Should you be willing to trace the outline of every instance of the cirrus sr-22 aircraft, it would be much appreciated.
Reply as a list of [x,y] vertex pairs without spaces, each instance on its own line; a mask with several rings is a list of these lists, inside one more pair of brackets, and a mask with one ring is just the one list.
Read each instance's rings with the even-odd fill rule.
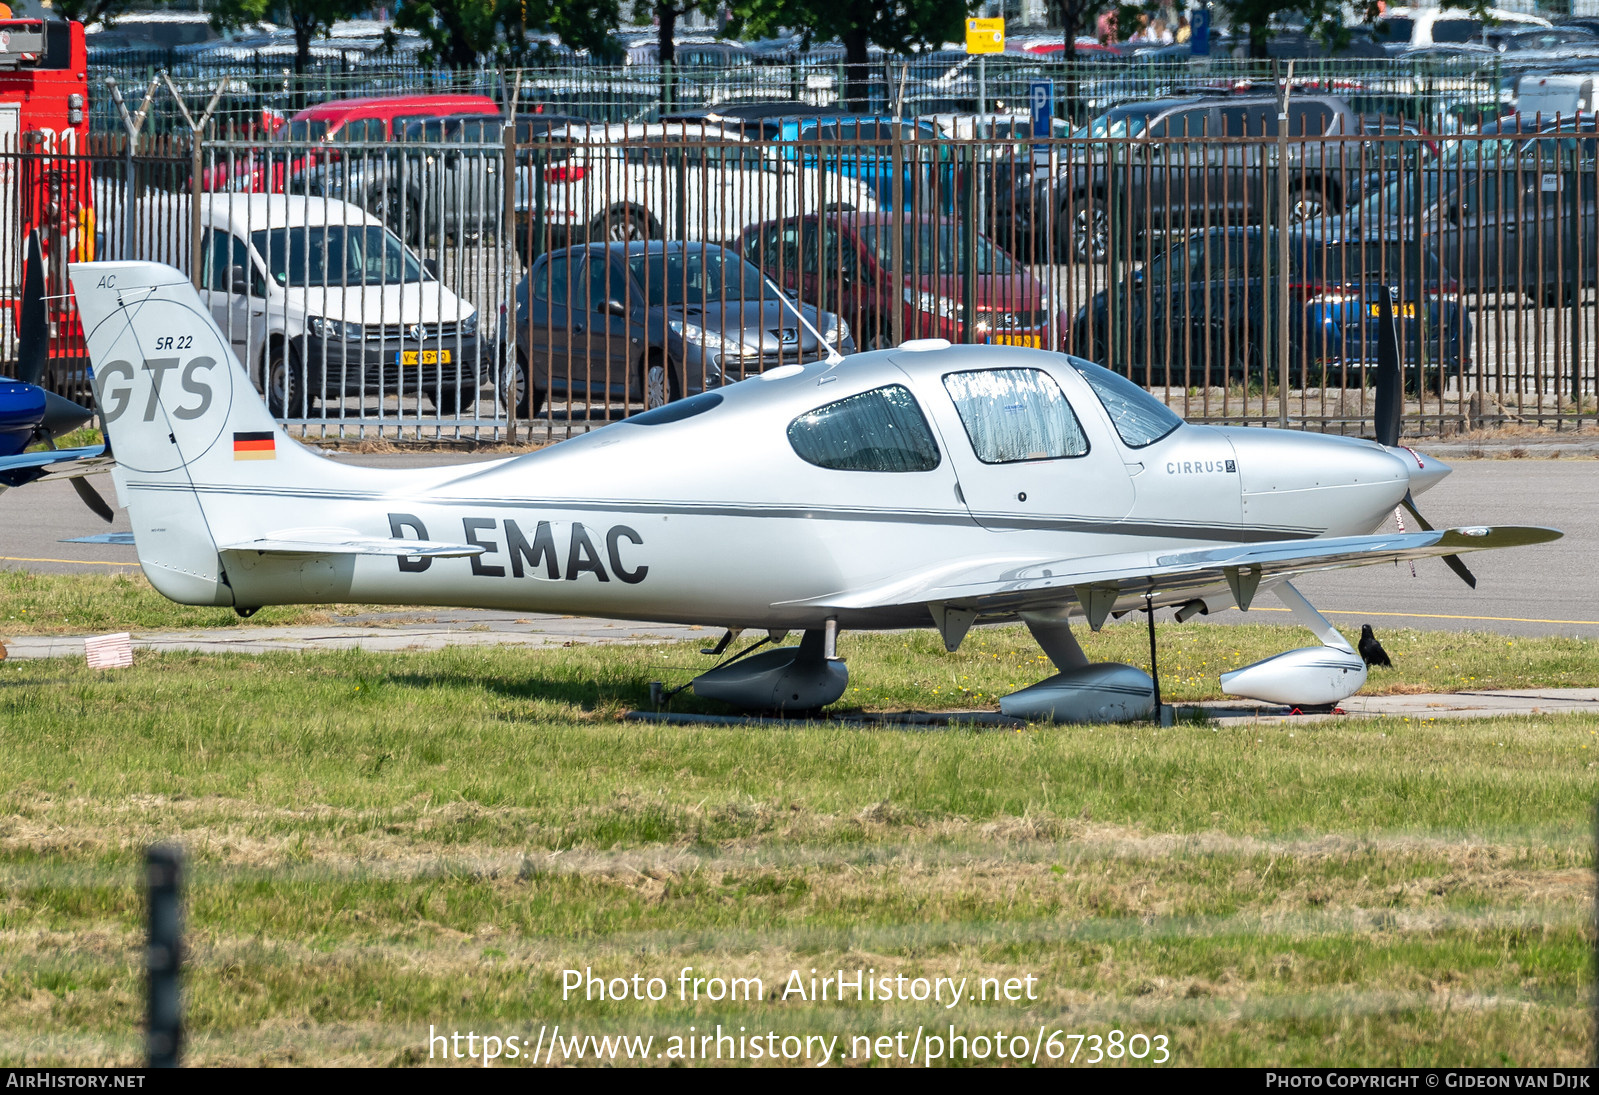
[[1269,589],[1321,640],[1222,676],[1226,692],[1283,704],[1328,705],[1355,693],[1366,681],[1363,660],[1291,583],[1306,572],[1441,555],[1469,581],[1459,553],[1555,540],[1556,530],[1506,526],[1382,533],[1386,517],[1449,473],[1446,465],[1399,447],[1397,346],[1378,409],[1378,442],[1279,430],[1191,425],[1116,373],[1067,355],[1021,348],[914,342],[890,349],[779,367],[530,453],[481,464],[405,470],[345,466],[296,443],[278,427],[185,275],[154,262],[78,263],[70,271],[92,358],[97,402],[117,458],[113,482],[131,520],[141,567],[157,590],[178,603],[231,606],[245,616],[263,605],[334,601],[498,608],[728,628],[717,655],[743,630],[803,634],[798,644],[740,653],[693,679],[694,691],[752,711],[815,711],[842,696],[848,672],[835,650],[838,630],[936,627],[952,652],[975,623],[1021,620],[1060,672],[1001,700],[1003,713],[1037,720],[1108,721],[1148,717],[1155,707],[1155,682],[1136,666],[1091,662],[1070,627],[1079,616],[1096,632],[1111,614],[1175,606],[1179,618],[1238,605]]

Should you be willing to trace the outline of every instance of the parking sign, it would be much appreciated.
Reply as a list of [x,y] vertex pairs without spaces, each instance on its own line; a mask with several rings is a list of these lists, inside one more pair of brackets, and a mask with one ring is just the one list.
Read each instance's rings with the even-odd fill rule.
[[1191,15],[1189,44],[1191,56],[1210,56],[1210,10],[1207,4],[1195,9]]
[[1030,83],[1029,98],[1032,127],[1032,135],[1036,138],[1048,138],[1052,131],[1054,96],[1053,80],[1037,80]]

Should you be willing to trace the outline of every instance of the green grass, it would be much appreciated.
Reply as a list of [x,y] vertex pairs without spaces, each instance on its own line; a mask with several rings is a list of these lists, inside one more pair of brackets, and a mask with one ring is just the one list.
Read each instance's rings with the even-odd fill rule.
[[47,634],[81,634],[127,630],[194,629],[210,627],[315,625],[328,623],[334,615],[374,610],[371,606],[298,605],[266,607],[247,620],[239,618],[231,608],[178,605],[156,592],[141,573],[101,573],[41,574],[19,569],[0,569],[0,637]]
[[[1592,842],[1599,718],[1452,721],[1354,720],[1284,726],[1062,727],[980,733],[841,728],[677,727],[619,722],[657,677],[683,678],[700,659],[681,646],[530,651],[493,648],[401,654],[161,655],[103,674],[66,659],[0,665],[0,1064],[135,1061],[141,1007],[139,857],[147,842],[177,838],[189,852],[187,1009],[193,1062],[408,1063],[426,1060],[428,1026],[534,1037],[543,1023],[570,1033],[683,1035],[691,1026],[847,1036],[927,1029],[1166,1033],[1179,1064],[1571,1064],[1591,1058]],[[961,666],[988,688],[1041,675],[1016,632],[989,631],[954,658],[901,636],[845,638],[863,706],[892,707]],[[792,969],[1038,979],[1035,1002],[813,1004],[773,999]],[[562,969],[674,979],[685,965],[706,976],[761,976],[768,998],[743,1004],[562,1000]],[[1579,649],[1515,671],[1561,673],[1591,684],[1599,665]],[[1135,660],[1136,628],[1095,639]]]

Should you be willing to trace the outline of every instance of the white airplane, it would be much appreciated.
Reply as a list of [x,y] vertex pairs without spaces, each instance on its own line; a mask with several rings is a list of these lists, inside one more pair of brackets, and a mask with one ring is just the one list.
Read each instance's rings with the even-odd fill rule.
[[[1060,672],[1001,701],[1005,713],[1038,720],[1102,721],[1148,717],[1157,706],[1155,681],[1135,666],[1089,662],[1069,623],[1081,616],[1095,632],[1113,614],[1175,606],[1179,620],[1274,593],[1321,641],[1222,676],[1226,691],[1278,703],[1332,705],[1364,685],[1363,660],[1291,583],[1304,572],[1547,542],[1561,533],[1523,526],[1378,533],[1388,515],[1449,473],[1445,464],[1394,446],[1398,430],[1397,344],[1379,409],[1381,443],[1305,433],[1189,425],[1136,385],[1081,359],[1037,350],[929,342],[777,368],[528,454],[465,467],[374,469],[336,463],[291,440],[275,423],[187,278],[171,266],[121,261],[73,265],[71,274],[94,368],[97,401],[117,457],[114,484],[131,520],[141,566],[156,589],[179,603],[230,606],[246,617],[263,605],[335,601],[497,608],[726,627],[717,655],[744,629],[768,636],[694,679],[695,691],[752,710],[813,711],[841,697],[848,674],[835,649],[838,630],[936,627],[952,652],[975,623],[1022,620]],[[752,651],[795,630],[799,645]]]

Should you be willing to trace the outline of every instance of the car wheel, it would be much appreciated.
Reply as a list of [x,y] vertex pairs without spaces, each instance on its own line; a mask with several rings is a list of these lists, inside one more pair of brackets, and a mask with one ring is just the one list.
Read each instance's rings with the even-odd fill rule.
[[274,418],[283,419],[309,412],[309,400],[305,398],[305,378],[297,354],[279,340],[269,346],[263,374],[263,387],[269,412]]
[[643,386],[645,410],[653,410],[681,397],[680,383],[675,369],[671,369],[669,361],[664,356],[658,354],[650,356],[645,365]]
[[612,242],[630,242],[647,240],[658,237],[657,227],[649,214],[635,207],[625,206],[611,209],[600,215],[590,227],[590,238]]
[[891,329],[884,324],[873,324],[866,338],[865,347],[866,351],[873,351],[893,348],[894,344]]
[[368,191],[363,204],[366,210],[384,222],[391,230],[400,231],[404,206],[403,200],[398,190],[391,187],[375,186]]
[[1079,208],[1071,215],[1071,249],[1074,261],[1081,263],[1102,264],[1107,261],[1109,252],[1109,218],[1102,206],[1096,205],[1091,208]]
[[1297,183],[1289,192],[1289,223],[1302,223],[1320,217],[1326,211],[1323,196],[1318,188]]
[[445,385],[438,389],[434,401],[436,410],[441,417],[456,418],[475,414],[476,408],[477,393],[481,385],[472,378],[466,378],[464,382],[458,385]]
[[[528,385],[525,358],[518,352],[515,372],[517,392],[517,416],[521,419],[529,419],[539,414],[545,407],[547,396],[545,391]],[[499,387],[499,398],[502,406],[509,403],[509,383],[510,373],[503,373]]]

